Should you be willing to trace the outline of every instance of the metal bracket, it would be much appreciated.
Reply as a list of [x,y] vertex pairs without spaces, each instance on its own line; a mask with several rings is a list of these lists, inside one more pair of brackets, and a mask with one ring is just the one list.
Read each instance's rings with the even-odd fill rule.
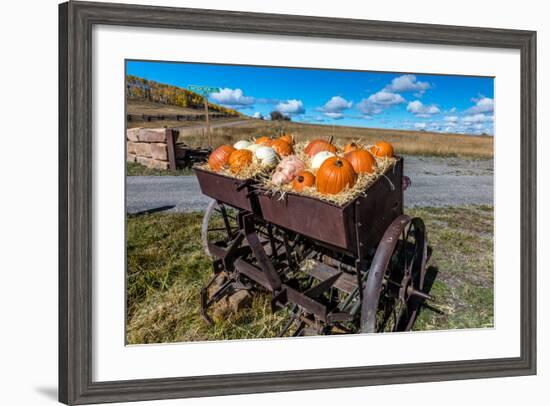
[[254,255],[258,262],[260,267],[265,274],[268,283],[272,292],[276,292],[280,290],[282,285],[282,282],[273,264],[267,255],[259,239],[254,226],[254,218],[252,214],[247,214],[242,217],[243,226],[246,239]]

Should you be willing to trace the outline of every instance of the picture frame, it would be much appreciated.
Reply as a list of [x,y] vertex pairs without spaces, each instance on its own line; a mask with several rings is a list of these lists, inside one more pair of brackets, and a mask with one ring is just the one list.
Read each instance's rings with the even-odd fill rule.
[[[287,15],[97,3],[71,2],[59,5],[59,400],[66,404],[77,404],[130,401],[317,389],[527,375],[536,374],[536,32],[514,30]],[[92,263],[94,256],[92,249],[92,27],[98,24],[107,25],[257,34],[271,34],[308,37],[499,48],[519,50],[521,57],[521,149],[520,154],[521,176],[521,263],[520,276],[521,306],[520,357],[358,367],[294,370],[290,371],[98,382],[92,380]]]

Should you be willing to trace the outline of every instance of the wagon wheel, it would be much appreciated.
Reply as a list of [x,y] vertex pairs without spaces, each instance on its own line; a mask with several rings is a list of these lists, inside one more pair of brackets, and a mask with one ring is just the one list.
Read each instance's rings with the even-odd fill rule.
[[376,251],[364,290],[364,301],[361,311],[361,331],[368,333],[386,331],[409,331],[415,322],[420,304],[430,296],[423,292],[427,255],[427,241],[424,223],[421,219],[402,215],[395,220],[386,231]]
[[209,242],[219,242],[228,244],[229,242],[233,240],[238,231],[237,218],[237,210],[217,201],[213,200],[208,206],[203,217],[201,229],[201,239],[204,252],[208,257],[212,258],[212,254],[211,254],[208,246]]

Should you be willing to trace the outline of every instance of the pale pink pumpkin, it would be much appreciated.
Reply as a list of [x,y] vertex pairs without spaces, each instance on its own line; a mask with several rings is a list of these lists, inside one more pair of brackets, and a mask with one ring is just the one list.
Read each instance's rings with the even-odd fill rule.
[[276,185],[286,184],[292,181],[296,175],[305,169],[304,163],[295,155],[290,155],[283,158],[278,164],[272,177],[272,183]]

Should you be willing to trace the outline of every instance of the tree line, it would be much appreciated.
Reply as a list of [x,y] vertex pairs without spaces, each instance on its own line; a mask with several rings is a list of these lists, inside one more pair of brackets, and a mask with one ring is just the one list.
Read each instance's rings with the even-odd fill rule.
[[[170,85],[163,84],[158,82],[131,75],[126,75],[126,98],[134,100],[143,100],[182,107],[195,108],[200,108],[204,107],[203,96],[189,90]],[[215,104],[209,103],[209,110],[232,116],[242,116],[238,111]]]

